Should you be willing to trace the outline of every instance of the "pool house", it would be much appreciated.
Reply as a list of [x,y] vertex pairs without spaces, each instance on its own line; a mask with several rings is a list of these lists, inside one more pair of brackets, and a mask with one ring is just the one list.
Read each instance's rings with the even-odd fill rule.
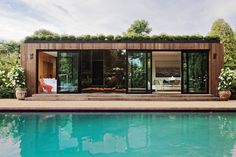
[[26,40],[21,46],[21,61],[26,73],[27,86],[29,97],[33,94],[65,94],[101,93],[140,94],[153,94],[164,93],[168,95],[170,93],[176,93],[180,95],[196,94],[217,96],[217,83],[220,70],[223,66],[223,46],[218,40],[212,39],[203,39],[196,40],[192,39],[184,40],[115,40],[82,41],[78,40],[74,41],[64,40],[57,41],[43,40]]

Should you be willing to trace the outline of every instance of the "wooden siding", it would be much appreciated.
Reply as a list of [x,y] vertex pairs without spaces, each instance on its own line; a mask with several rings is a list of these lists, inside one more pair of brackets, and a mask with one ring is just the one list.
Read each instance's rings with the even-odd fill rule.
[[29,95],[36,93],[36,64],[37,56],[36,52],[42,50],[114,50],[118,49],[137,50],[166,51],[171,50],[175,51],[188,50],[209,50],[209,93],[217,97],[217,87],[218,77],[220,73],[220,70],[223,66],[224,58],[223,45],[219,43],[23,43],[21,46],[21,58],[22,66],[25,68],[27,86],[29,89]]

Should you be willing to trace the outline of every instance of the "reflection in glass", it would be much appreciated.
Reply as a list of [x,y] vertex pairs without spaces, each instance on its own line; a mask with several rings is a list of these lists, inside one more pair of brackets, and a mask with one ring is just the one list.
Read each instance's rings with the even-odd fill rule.
[[96,50],[98,51],[81,51],[81,91],[85,93],[98,92],[125,92],[125,60],[125,56],[126,56],[125,52],[116,50],[104,50],[100,51]]
[[20,115],[8,114],[0,114],[0,156],[3,157],[20,157],[21,147],[21,140],[24,133],[24,129],[25,123],[24,117]]
[[131,51],[129,51],[128,54],[128,92],[131,93],[144,93],[151,92],[151,53],[147,52]]
[[92,57],[92,52],[90,51],[82,51],[81,54],[81,87],[82,91],[85,91],[83,90],[92,86],[92,61],[91,63]]
[[104,75],[105,87],[108,88],[112,88],[113,90],[113,92],[125,92],[126,86],[125,82],[126,80],[125,68],[126,64],[125,62],[126,52],[122,51],[114,50],[107,52],[104,53],[104,57],[105,65],[104,63],[105,68]]
[[208,93],[208,52],[183,52],[182,61],[182,65],[183,71],[182,75],[183,79],[183,93]]
[[60,52],[58,58],[58,75],[59,81],[58,88],[58,92],[78,92],[79,90],[78,85],[79,87],[79,53],[73,52]]

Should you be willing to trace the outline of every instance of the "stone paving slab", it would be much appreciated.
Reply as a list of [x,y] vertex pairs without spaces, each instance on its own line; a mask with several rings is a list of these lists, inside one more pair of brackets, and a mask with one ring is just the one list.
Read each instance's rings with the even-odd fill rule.
[[136,111],[185,111],[189,110],[194,111],[194,110],[199,111],[236,111],[236,100],[226,101],[146,101],[148,102],[142,101],[21,101],[14,99],[0,99],[0,110],[3,111],[74,111],[72,110],[79,111]]

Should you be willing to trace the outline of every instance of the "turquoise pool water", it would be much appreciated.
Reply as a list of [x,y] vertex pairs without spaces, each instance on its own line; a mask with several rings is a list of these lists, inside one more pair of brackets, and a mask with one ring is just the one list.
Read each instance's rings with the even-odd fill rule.
[[12,113],[0,114],[0,157],[93,157],[236,157],[236,113],[179,113],[173,112],[171,113],[34,113],[16,114]]

